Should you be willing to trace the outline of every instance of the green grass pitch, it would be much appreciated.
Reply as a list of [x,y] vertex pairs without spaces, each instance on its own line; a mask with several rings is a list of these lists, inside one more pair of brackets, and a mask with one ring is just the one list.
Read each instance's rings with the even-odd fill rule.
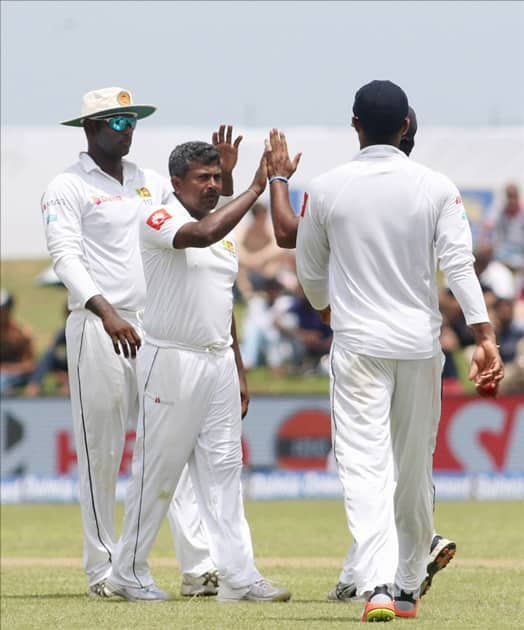
[[[174,593],[175,599],[169,602],[133,604],[114,599],[103,601],[89,598],[81,564],[81,525],[78,505],[3,505],[1,516],[1,627],[7,629],[57,628],[102,629],[193,629],[336,630],[359,626],[362,604],[327,603],[326,595],[336,582],[342,561],[350,542],[341,501],[284,501],[278,502],[248,502],[246,509],[252,532],[259,569],[270,579],[288,587],[294,593],[291,602],[283,604],[259,604],[247,603],[220,605],[211,598],[189,600],[178,595],[180,580],[167,524],[163,526],[151,556],[153,574],[159,586]],[[524,507],[520,502],[468,502],[437,504],[436,521],[438,531],[457,540],[457,556],[449,566],[435,577],[432,589],[422,600],[417,620],[394,620],[393,625],[436,630],[441,628],[474,629],[524,628],[524,539],[522,535]],[[122,509],[120,505],[117,517],[121,519]]]

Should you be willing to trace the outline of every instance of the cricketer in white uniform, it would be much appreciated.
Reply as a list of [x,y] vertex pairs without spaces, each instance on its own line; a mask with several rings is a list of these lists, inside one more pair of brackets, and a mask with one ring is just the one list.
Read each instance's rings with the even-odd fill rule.
[[330,306],[334,340],[331,353],[331,392],[332,438],[337,467],[344,491],[347,520],[354,542],[345,566],[352,572],[343,579],[356,585],[358,595],[367,598],[363,621],[387,621],[396,616],[415,617],[420,586],[426,570],[427,552],[433,535],[432,458],[439,423],[442,357],[439,340],[441,322],[437,294],[436,279],[437,259],[475,335],[477,344],[470,374],[478,384],[503,378],[503,369],[473,263],[471,233],[459,192],[448,178],[412,161],[397,148],[408,123],[408,100],[402,89],[388,81],[374,81],[360,89],[355,96],[353,124],[359,135],[361,150],[353,160],[311,181],[297,236],[297,275],[312,305],[320,311]]
[[[116,484],[127,430],[135,428],[138,415],[138,398],[134,355],[140,344],[141,328],[140,316],[145,303],[145,282],[138,240],[138,222],[141,211],[173,198],[169,181],[152,171],[139,169],[135,164],[121,159],[129,150],[136,120],[152,114],[155,107],[133,105],[130,92],[119,88],[105,88],[87,93],[83,99],[81,117],[62,124],[85,127],[88,140],[88,151],[80,154],[79,161],[51,181],[42,199],[42,211],[48,248],[57,274],[68,290],[70,314],[66,327],[67,350],[74,431],[78,464],[80,500],[84,535],[84,563],[91,594],[105,596],[104,583],[110,572],[113,549],[116,542],[114,517]],[[192,488],[187,473],[177,491],[170,515],[178,561],[188,583],[207,573],[212,579],[214,568],[202,529]],[[183,583],[182,588],[194,592],[199,589]]]
[[[292,161],[289,156],[285,134],[273,128],[269,135],[269,152],[267,157],[271,202],[271,215],[278,244],[283,247],[295,248],[298,226],[300,219],[294,212],[289,199],[288,182],[298,166],[301,154],[297,154]],[[435,574],[444,568],[455,555],[456,543],[434,532],[427,561],[426,574],[420,588],[420,596],[426,594],[430,588]],[[328,595],[328,601],[349,602],[357,600],[356,587],[352,580],[352,553],[351,549],[347,556],[338,582]],[[409,156],[415,144],[415,137],[418,127],[416,112],[409,106],[409,129],[402,135],[399,147],[402,152]],[[337,469],[332,448],[328,456],[328,466],[331,471]],[[325,323],[330,324],[330,314],[328,309],[322,316]],[[431,499],[434,506],[434,490],[431,494]]]
[[189,142],[175,148],[170,157],[169,166],[177,200],[144,214],[139,228],[147,287],[146,307],[144,317],[145,343],[139,354],[138,369],[141,406],[131,482],[128,488],[122,536],[117,547],[108,589],[130,601],[170,599],[154,583],[147,559],[182,471],[187,463],[208,538],[211,556],[220,573],[218,601],[286,601],[291,596],[287,589],[277,589],[261,576],[255,565],[250,532],[244,513],[241,485],[241,417],[247,410],[247,392],[233,318],[233,287],[238,271],[237,246],[231,231],[264,190],[266,182],[265,164],[263,159],[248,190],[214,213],[221,187],[221,171],[218,153],[206,142]]

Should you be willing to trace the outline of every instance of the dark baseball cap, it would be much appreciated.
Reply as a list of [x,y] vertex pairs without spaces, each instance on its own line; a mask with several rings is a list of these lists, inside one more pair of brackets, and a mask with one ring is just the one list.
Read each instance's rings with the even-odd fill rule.
[[400,87],[388,80],[375,80],[360,88],[356,93],[353,108],[353,112],[365,129],[370,127],[375,131],[383,133],[392,133],[399,130],[408,114],[409,107],[407,95]]

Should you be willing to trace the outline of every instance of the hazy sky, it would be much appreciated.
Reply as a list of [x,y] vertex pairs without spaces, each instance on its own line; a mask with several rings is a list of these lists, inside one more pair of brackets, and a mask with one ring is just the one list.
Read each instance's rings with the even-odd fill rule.
[[132,91],[135,102],[158,105],[158,111],[149,124],[168,125],[214,125],[224,120],[245,126],[344,125],[348,121],[355,90],[374,78],[393,80],[404,88],[424,125],[503,125],[524,123],[524,2],[228,2],[110,1],[30,2],[1,0],[1,122],[8,125],[48,125],[79,115],[81,95],[88,90],[115,84]]

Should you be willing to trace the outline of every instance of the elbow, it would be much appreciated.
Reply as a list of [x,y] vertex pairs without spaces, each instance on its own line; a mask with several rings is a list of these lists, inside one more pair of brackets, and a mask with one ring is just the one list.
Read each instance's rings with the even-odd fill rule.
[[275,229],[275,235],[276,241],[279,247],[287,249],[294,249],[296,246],[296,232],[293,233],[287,232],[284,230],[279,230]]

